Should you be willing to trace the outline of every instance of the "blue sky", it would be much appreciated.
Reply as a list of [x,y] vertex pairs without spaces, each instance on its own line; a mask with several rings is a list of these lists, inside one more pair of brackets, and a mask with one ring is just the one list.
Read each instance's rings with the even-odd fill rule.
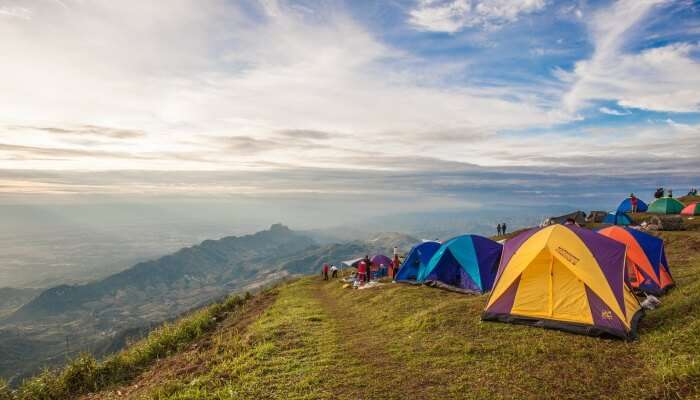
[[700,143],[700,2],[683,0],[558,1],[550,0],[423,0],[353,1],[325,0],[165,1],[0,0],[0,76],[0,198],[10,202],[29,198],[54,200],[74,196],[193,196],[330,199],[375,196],[405,203],[401,211],[467,205],[509,193],[533,202],[589,193],[610,195],[660,186],[698,186]]

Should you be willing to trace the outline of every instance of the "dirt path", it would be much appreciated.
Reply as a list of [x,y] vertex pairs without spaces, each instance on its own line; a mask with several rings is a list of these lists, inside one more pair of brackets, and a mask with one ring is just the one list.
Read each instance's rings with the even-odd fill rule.
[[[393,357],[385,344],[390,339],[378,333],[377,325],[382,321],[375,321],[370,318],[363,318],[360,311],[344,298],[338,298],[336,293],[332,293],[333,288],[337,287],[337,281],[329,284],[320,284],[315,294],[325,309],[326,314],[333,318],[334,322],[344,341],[341,345],[355,359],[362,364],[370,377],[364,386],[359,387],[348,385],[339,387],[340,393],[346,394],[353,393],[347,398],[362,399],[422,399],[435,398],[435,393],[427,394],[425,383],[415,379],[402,363]],[[372,293],[355,293],[364,297]]]

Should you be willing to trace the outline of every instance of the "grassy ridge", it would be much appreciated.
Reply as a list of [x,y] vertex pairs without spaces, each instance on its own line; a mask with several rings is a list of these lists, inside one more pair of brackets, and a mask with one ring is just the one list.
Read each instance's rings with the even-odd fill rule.
[[483,398],[579,399],[620,398],[663,399],[700,397],[700,235],[696,232],[664,232],[672,269],[679,286],[665,297],[661,308],[649,313],[640,325],[640,341],[629,343],[616,340],[593,338],[531,327],[480,321],[487,296],[466,296],[430,288],[393,284],[370,290],[344,290],[338,282],[325,282],[316,277],[305,278],[282,288],[276,301],[246,333],[226,336],[211,349],[198,372],[155,382],[134,398],[167,399],[406,399]]
[[99,363],[91,355],[82,355],[68,363],[62,370],[57,371],[47,370],[37,377],[25,381],[14,394],[0,383],[0,400],[10,399],[23,400],[54,400],[73,399],[84,393],[98,391],[106,387],[124,382],[139,374],[156,360],[178,352],[185,346],[213,329],[226,313],[230,312],[241,305],[248,299],[248,294],[245,298],[231,296],[224,301],[202,309],[174,323],[165,324],[152,332],[143,340],[133,345],[127,350],[110,357]]
[[[196,399],[468,399],[501,398],[550,399],[573,398],[579,399],[620,398],[659,399],[700,398],[700,231],[659,232],[666,242],[668,258],[678,287],[662,298],[662,307],[648,313],[639,326],[640,341],[630,343],[515,325],[480,321],[480,315],[488,296],[468,296],[426,287],[392,284],[366,290],[345,290],[338,281],[325,282],[314,276],[276,287],[274,296],[259,304],[254,312],[237,312],[216,326],[211,319],[227,309],[243,309],[241,299],[204,310],[179,323],[163,327],[163,331],[116,356],[112,362],[96,363],[89,358],[78,360],[61,373],[47,374],[26,383],[14,397],[4,397],[0,389],[0,399],[63,399],[89,391],[97,392],[84,399],[146,399],[169,400]],[[152,367],[154,358],[163,358]]]
[[219,399],[224,398],[247,399],[285,398],[306,399],[332,399],[337,398],[326,383],[330,381],[339,383],[346,379],[357,379],[361,376],[358,362],[343,352],[339,332],[332,319],[314,296],[315,286],[310,280],[304,280],[281,287],[277,301],[261,317],[244,332],[234,331],[224,332],[204,355],[196,369],[207,372],[175,376],[170,380],[160,382],[145,394],[146,399]]

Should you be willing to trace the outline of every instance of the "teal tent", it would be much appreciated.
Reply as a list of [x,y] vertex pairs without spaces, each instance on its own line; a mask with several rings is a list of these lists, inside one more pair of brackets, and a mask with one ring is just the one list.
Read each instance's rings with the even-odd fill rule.
[[429,264],[419,271],[417,281],[423,283],[447,288],[463,292],[476,293],[483,293],[490,290],[494,281],[502,249],[502,245],[489,239],[475,235],[462,235],[454,238],[442,244],[440,248],[431,259]]

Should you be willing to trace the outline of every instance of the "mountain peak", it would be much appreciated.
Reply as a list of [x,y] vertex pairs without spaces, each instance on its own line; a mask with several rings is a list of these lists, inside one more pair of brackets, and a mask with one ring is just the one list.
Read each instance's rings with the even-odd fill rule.
[[281,223],[272,224],[269,230],[272,232],[290,232],[291,230],[290,228],[285,225]]

